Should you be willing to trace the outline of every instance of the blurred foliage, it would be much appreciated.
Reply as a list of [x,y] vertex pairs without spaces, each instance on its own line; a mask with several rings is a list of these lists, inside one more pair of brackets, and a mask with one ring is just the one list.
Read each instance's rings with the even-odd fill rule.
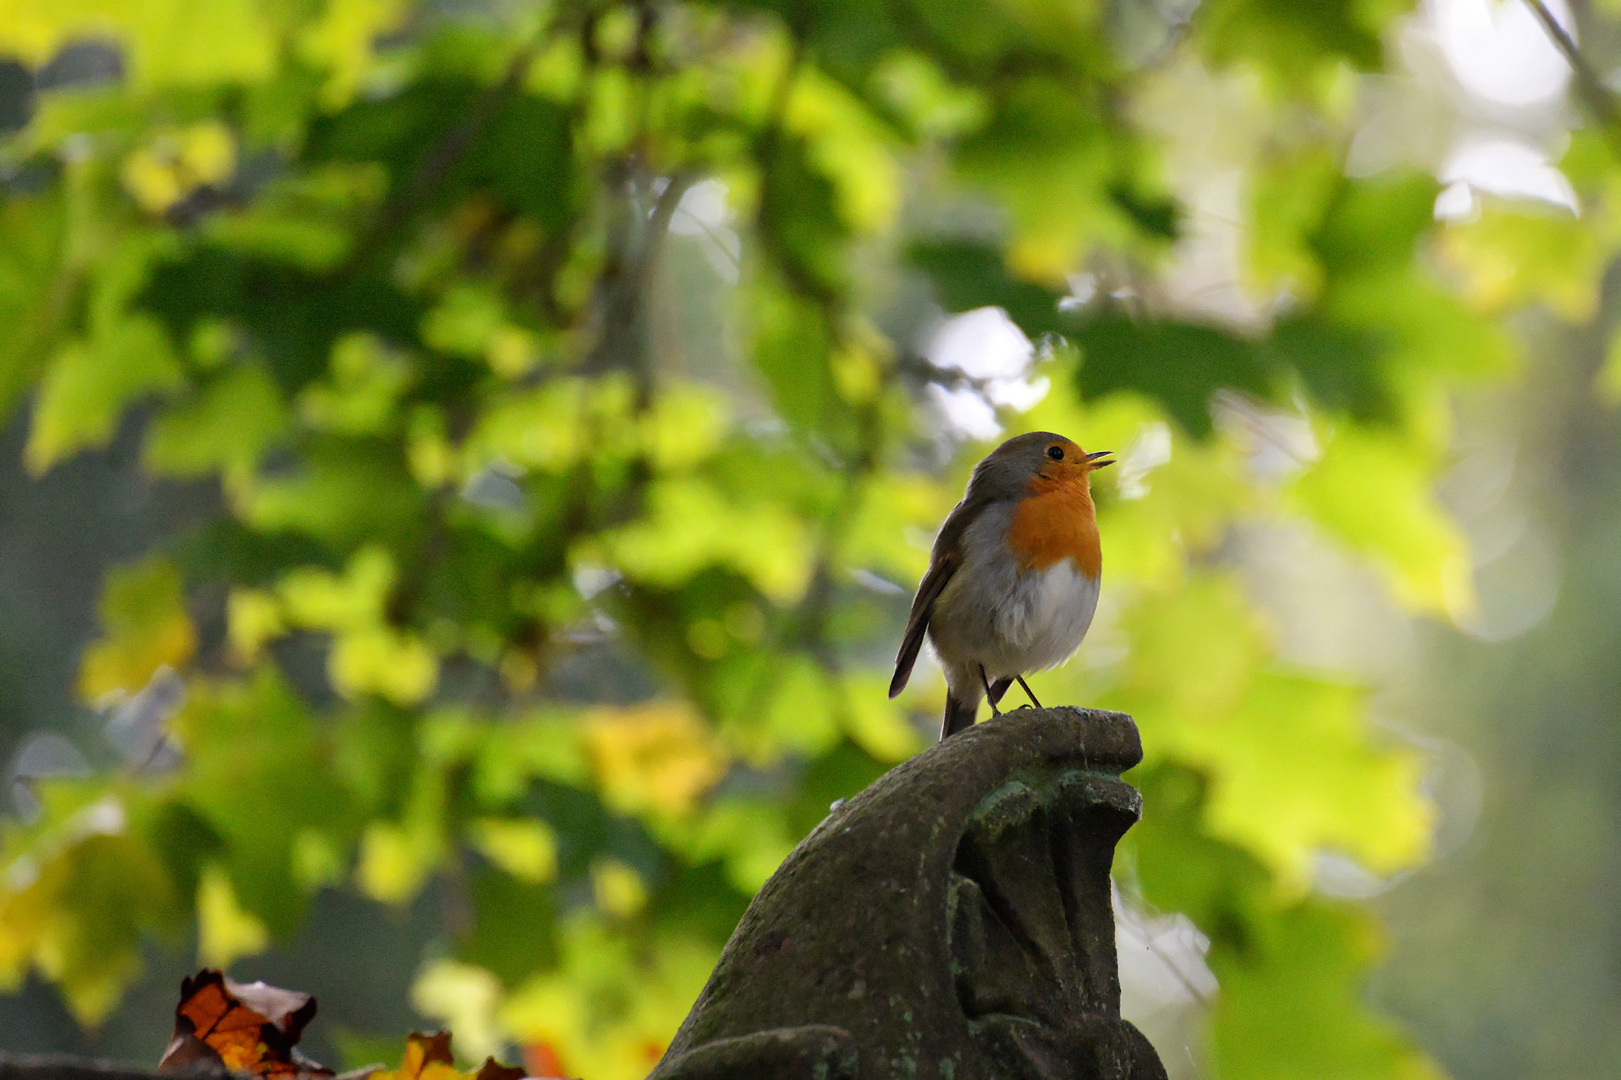
[[[1347,178],[1345,80],[1380,67],[1379,41],[1400,5],[1210,0],[1183,22],[1169,6],[1048,0],[1003,4],[411,4],[401,0],[194,0],[189,4],[38,1],[0,10],[0,50],[31,69],[88,40],[116,48],[118,78],[53,84],[2,145],[0,407],[29,409],[26,466],[38,476],[134,427],[150,477],[218,487],[219,513],[107,578],[99,638],[83,654],[79,694],[145,729],[118,769],[36,782],[37,814],[8,821],[0,845],[0,985],[43,974],[88,1025],[107,1015],[139,968],[143,939],[195,931],[204,960],[222,966],[287,938],[321,889],[354,889],[389,905],[442,891],[442,949],[422,965],[413,1000],[477,1057],[512,1041],[590,1080],[643,1076],[677,1027],[749,897],[829,806],[925,745],[944,692],[929,676],[892,704],[882,687],[929,540],[980,453],[938,402],[985,386],[920,354],[917,295],[952,313],[998,304],[1034,343],[1047,396],[1007,425],[1057,430],[1126,458],[1100,493],[1107,603],[1082,661],[1035,680],[1041,696],[1129,710],[1144,730],[1148,816],[1119,867],[1128,894],[1198,922],[1222,987],[1209,1021],[1219,1075],[1423,1077],[1435,1068],[1359,1000],[1379,935],[1365,914],[1312,893],[1314,860],[1328,850],[1388,875],[1424,859],[1431,825],[1418,755],[1369,725],[1366,686],[1285,663],[1228,550],[1235,528],[1256,520],[1312,530],[1370,566],[1406,610],[1439,615],[1470,604],[1466,545],[1430,492],[1449,445],[1449,393],[1512,372],[1517,345],[1494,317],[1526,301],[1586,312],[1617,231],[1497,209],[1462,227],[1434,222],[1435,182],[1416,173]],[[1191,212],[1174,112],[1208,106],[1198,87],[1236,104],[1250,130],[1238,259],[1251,313],[1221,320],[1163,287]],[[1594,140],[1571,148],[1600,221],[1614,221],[1617,168]]]

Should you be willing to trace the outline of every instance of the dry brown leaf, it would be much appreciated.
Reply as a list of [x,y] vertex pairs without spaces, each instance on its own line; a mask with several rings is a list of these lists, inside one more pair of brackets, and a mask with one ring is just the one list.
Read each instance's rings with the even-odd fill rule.
[[239,985],[216,970],[206,969],[182,981],[181,1000],[176,1009],[174,1036],[157,1068],[162,1072],[176,1072],[206,1063],[216,1064],[220,1069],[286,1080],[298,1077],[333,1077],[333,1071],[302,1057],[294,1048],[305,1027],[317,1012],[313,996],[257,983]]

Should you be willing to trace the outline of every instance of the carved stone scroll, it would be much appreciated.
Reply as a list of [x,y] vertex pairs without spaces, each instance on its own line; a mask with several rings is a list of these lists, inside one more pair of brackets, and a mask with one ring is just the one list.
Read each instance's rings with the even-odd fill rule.
[[1140,814],[1140,796],[1118,776],[1142,758],[1137,730],[1124,714],[1061,708],[1012,712],[961,733],[896,768],[833,812],[796,848],[750,906],[707,984],[657,1069],[652,1080],[805,1080],[931,1078],[971,1080],[1164,1080],[1164,1069],[1143,1035],[1121,1019],[1109,874],[1115,844]]

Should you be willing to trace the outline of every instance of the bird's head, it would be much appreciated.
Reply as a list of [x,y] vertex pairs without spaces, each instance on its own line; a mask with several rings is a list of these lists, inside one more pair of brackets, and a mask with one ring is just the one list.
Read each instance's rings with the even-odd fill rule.
[[985,487],[999,495],[1009,496],[1030,491],[1079,484],[1084,487],[1091,472],[1114,463],[1111,451],[1086,452],[1072,440],[1054,433],[1037,431],[1016,436],[1005,441],[983,460],[976,469],[972,485]]

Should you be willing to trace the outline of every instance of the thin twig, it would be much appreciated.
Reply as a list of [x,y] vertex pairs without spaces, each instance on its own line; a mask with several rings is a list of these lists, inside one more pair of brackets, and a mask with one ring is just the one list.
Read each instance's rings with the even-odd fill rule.
[[643,290],[647,288],[656,269],[658,258],[673,218],[683,197],[697,181],[697,174],[684,170],[670,177],[664,190],[660,195],[649,218],[639,258],[639,273]]
[[518,50],[501,81],[483,93],[464,121],[445,133],[423,157],[409,184],[393,196],[374,220],[366,235],[346,263],[340,276],[345,276],[366,262],[398,227],[421,207],[471,147],[488,123],[520,87],[544,37],[540,35]]
[[1601,126],[1615,149],[1621,153],[1621,108],[1615,95],[1581,52],[1571,36],[1552,14],[1543,0],[1523,0],[1534,14],[1553,43],[1569,64],[1575,77],[1579,96]]

